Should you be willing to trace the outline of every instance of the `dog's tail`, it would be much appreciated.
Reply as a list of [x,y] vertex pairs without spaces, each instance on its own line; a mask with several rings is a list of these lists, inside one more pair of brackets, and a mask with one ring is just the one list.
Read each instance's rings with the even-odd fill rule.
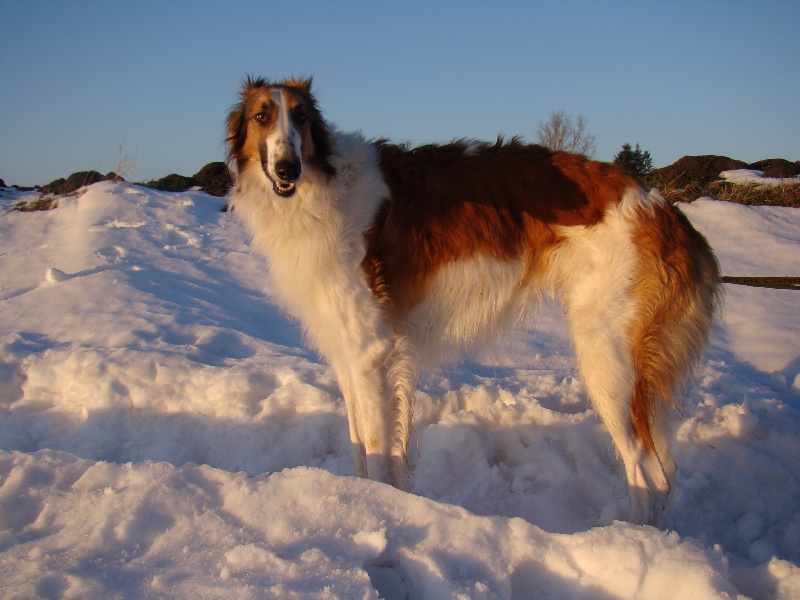
[[635,434],[648,453],[658,452],[663,440],[657,421],[662,408],[654,404],[659,400],[678,406],[676,395],[682,391],[688,374],[696,367],[707,344],[713,314],[720,300],[720,277],[718,263],[707,241],[678,209],[662,201],[641,209],[652,213],[641,218],[633,240],[638,250],[640,265],[634,288],[638,317],[632,326],[633,355],[636,377],[630,411]]

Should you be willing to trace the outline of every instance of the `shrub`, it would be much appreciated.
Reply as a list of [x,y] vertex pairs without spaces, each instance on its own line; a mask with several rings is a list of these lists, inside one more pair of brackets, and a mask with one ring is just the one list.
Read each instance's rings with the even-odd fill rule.
[[580,114],[575,121],[563,111],[552,112],[547,121],[539,124],[536,135],[537,142],[553,151],[564,151],[581,154],[592,157],[595,150],[595,136],[586,131],[586,118]]
[[750,167],[747,163],[729,158],[725,156],[711,155],[702,155],[698,156],[685,156],[669,166],[652,170],[648,177],[648,181],[652,181],[657,188],[666,185],[676,187],[683,187],[689,185],[706,184],[719,179],[719,174],[724,171],[741,169]]
[[153,188],[163,191],[173,191],[171,192],[183,191],[195,185],[193,178],[172,173],[160,179],[148,182],[147,186]]
[[108,178],[96,171],[80,171],[72,174],[66,179],[60,178],[46,185],[41,188],[42,194],[46,194],[62,195],[74,192],[80,188],[97,182],[106,180]]
[[800,161],[793,163],[784,159],[765,159],[751,164],[750,168],[762,171],[765,177],[784,178],[794,177],[800,174]]
[[232,179],[230,173],[226,164],[222,162],[213,162],[207,164],[193,176],[194,184],[199,186],[207,193],[217,196],[226,196],[232,183]]
[[193,176],[189,177],[173,173],[157,180],[153,180],[145,184],[149,187],[165,191],[179,192],[197,186],[207,193],[217,196],[226,196],[231,183],[233,182],[227,167],[224,162],[213,162],[205,165]]

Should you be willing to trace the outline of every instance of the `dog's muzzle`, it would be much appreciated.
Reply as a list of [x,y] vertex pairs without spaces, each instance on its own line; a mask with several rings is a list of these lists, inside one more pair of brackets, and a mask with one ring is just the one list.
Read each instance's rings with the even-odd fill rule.
[[293,195],[296,189],[296,183],[300,176],[302,170],[302,166],[299,160],[280,160],[275,165],[275,171],[276,179],[271,178],[274,192],[281,197],[289,197]]

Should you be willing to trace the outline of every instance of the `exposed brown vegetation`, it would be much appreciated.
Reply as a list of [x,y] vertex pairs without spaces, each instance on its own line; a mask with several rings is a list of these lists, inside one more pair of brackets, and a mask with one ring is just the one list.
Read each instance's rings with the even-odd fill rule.
[[164,191],[182,191],[197,186],[207,193],[216,196],[226,196],[232,183],[232,179],[226,164],[222,162],[213,162],[205,165],[195,175],[188,177],[177,174],[171,174],[159,179],[148,182],[146,186]]
[[217,196],[226,196],[232,183],[232,179],[227,165],[223,162],[213,162],[207,164],[198,171],[193,177],[196,185],[200,186],[202,190],[209,194]]
[[706,197],[748,205],[757,205],[795,207],[800,207],[800,182],[774,186],[758,184],[736,184],[724,181],[716,181],[705,183],[692,182],[686,185],[679,187],[673,184],[649,180],[648,184],[659,188],[663,196],[671,202],[691,202],[702,197]]
[[800,207],[800,182],[774,186],[755,183],[749,184],[736,184],[721,180],[719,175],[722,171],[741,169],[754,169],[763,171],[765,177],[791,177],[800,174],[800,163],[795,163],[782,159],[769,159],[750,164],[723,156],[706,155],[704,156],[685,156],[672,165],[651,171],[645,181],[647,185],[659,188],[666,199],[675,202],[691,202],[701,197],[706,197],[749,205],[759,205]]
[[749,168],[748,163],[723,156],[708,155],[700,156],[684,156],[672,165],[652,170],[648,175],[648,180],[679,188],[691,184],[705,184],[719,179],[719,174],[724,171]]
[[51,194],[58,195],[68,194],[76,191],[80,188],[100,181],[111,180],[115,180],[119,181],[119,176],[113,172],[103,175],[96,171],[82,171],[71,174],[67,179],[60,178],[42,187],[41,191],[43,195]]
[[759,161],[750,165],[750,168],[761,170],[765,177],[783,178],[794,177],[800,175],[800,161],[794,163],[784,159],[777,158]]
[[12,210],[23,212],[45,211],[57,208],[58,204],[58,197],[53,195],[42,195],[31,201],[21,201],[16,203],[12,208]]

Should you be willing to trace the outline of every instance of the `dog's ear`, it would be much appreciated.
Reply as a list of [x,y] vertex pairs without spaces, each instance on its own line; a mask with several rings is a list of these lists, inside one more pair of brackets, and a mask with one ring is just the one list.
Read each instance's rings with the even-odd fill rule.
[[312,85],[313,77],[303,78],[298,78],[293,76],[282,83],[282,85],[296,89],[302,93],[306,95],[310,95]]
[[227,136],[226,140],[229,144],[236,138],[242,135],[244,127],[244,106],[243,103],[234,107],[229,114],[227,118]]
[[228,148],[228,161],[229,165],[234,162],[244,145],[246,136],[246,126],[245,109],[248,98],[258,89],[267,86],[268,82],[262,77],[247,76],[243,81],[240,93],[240,102],[234,106],[227,118],[227,134],[226,141]]
[[243,101],[247,96],[257,88],[266,87],[268,84],[267,80],[262,77],[256,77],[248,75],[242,83],[242,89],[240,95]]
[[[244,146],[246,135],[245,104],[244,101],[234,107],[229,114],[227,120],[227,135],[226,139],[227,149],[227,160],[229,167],[235,162],[238,155]],[[238,171],[238,164],[236,166]]]
[[[320,111],[316,99],[309,91],[306,95],[311,118],[310,121],[310,132],[314,147],[314,158],[319,169],[324,173],[330,177],[336,175],[336,170],[330,161],[333,154],[331,139],[331,132]],[[308,85],[312,82],[309,78]]]

